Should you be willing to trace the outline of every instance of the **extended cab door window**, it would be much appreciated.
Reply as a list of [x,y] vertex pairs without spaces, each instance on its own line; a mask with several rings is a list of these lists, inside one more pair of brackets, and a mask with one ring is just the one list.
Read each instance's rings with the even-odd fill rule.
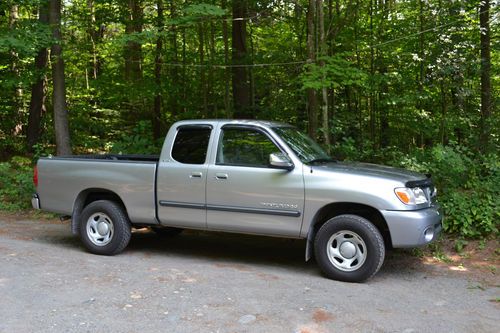
[[157,183],[158,217],[162,225],[168,226],[187,227],[202,229],[206,227],[206,212],[205,208],[206,198],[206,183],[208,166],[206,159],[212,126],[201,124],[199,125],[182,125],[177,128],[170,153],[171,158],[161,159],[157,170]]
[[204,164],[206,160],[208,146],[211,132],[211,128],[204,126],[187,126],[179,129],[174,142],[172,150],[172,158],[180,163],[189,164]]
[[273,153],[279,153],[280,149],[275,145],[267,135],[260,131],[255,129],[236,127],[223,128],[220,136],[216,160],[216,164],[221,165],[243,166],[250,167],[269,167],[269,155]]

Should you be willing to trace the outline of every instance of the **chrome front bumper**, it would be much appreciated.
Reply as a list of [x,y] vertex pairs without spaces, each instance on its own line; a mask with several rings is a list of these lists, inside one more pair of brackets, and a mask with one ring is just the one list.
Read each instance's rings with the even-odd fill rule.
[[33,193],[31,201],[33,209],[41,209],[40,205],[40,201],[39,197],[37,193]]
[[442,229],[442,225],[443,215],[439,206],[436,205],[429,208],[415,211],[381,211],[387,223],[390,232],[393,248],[405,248],[423,246],[437,239]]

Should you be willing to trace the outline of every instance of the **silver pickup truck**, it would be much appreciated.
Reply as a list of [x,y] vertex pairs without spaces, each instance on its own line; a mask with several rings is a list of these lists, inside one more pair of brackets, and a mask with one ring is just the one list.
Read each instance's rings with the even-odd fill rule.
[[346,281],[363,281],[373,276],[382,266],[386,248],[419,247],[434,240],[441,230],[442,215],[436,200],[436,190],[429,176],[384,166],[356,163],[343,163],[333,160],[309,137],[290,125],[265,121],[219,120],[195,120],[176,122],[168,132],[160,156],[114,155],[90,155],[40,158],[34,176],[37,191],[31,201],[35,208],[71,216],[73,233],[78,234],[88,250],[94,254],[111,255],[121,252],[131,239],[131,228],[148,226],[160,234],[173,235],[185,229],[196,229],[306,239],[306,261],[314,254],[317,262],[326,277]]

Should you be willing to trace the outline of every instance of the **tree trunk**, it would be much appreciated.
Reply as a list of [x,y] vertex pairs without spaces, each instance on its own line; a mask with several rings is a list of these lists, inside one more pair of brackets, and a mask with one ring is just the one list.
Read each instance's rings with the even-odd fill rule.
[[89,36],[91,49],[90,51],[92,55],[91,64],[92,71],[91,71],[93,79],[97,79],[100,72],[101,62],[97,50],[97,43],[103,38],[104,30],[104,25],[96,26],[95,0],[87,0],[87,7],[89,11],[90,15],[90,25],[87,32],[88,36]]
[[[307,61],[309,63],[315,63],[315,13],[316,11],[315,0],[309,0],[307,15],[307,52],[308,56]],[[308,133],[312,138],[316,138],[316,134],[318,125],[317,102],[316,93],[315,89],[307,88],[308,112]]]
[[[186,76],[186,61],[187,57],[186,42],[187,42],[186,37],[186,28],[182,28],[182,65],[183,63],[182,70],[182,77],[185,78]],[[182,101],[186,101],[187,97],[187,92],[185,80],[181,80],[182,88]],[[186,103],[184,102],[183,105],[183,112],[187,111]]]
[[155,86],[156,92],[154,100],[154,106],[152,118],[153,135],[153,139],[156,140],[161,137],[162,121],[162,85],[161,87],[162,80],[161,76],[163,57],[162,59],[163,43],[163,38],[162,34],[164,30],[164,9],[163,0],[157,0],[157,27],[159,35],[158,35],[156,43],[155,58],[155,68],[154,72],[155,80]]
[[[208,73],[207,92],[207,96],[209,107],[209,117],[212,118],[213,117],[218,118],[218,109],[219,99],[217,95],[214,91],[216,86],[216,79],[214,70],[209,69]],[[210,64],[215,64],[217,55],[215,42],[216,30],[215,22],[210,21],[209,25],[210,31],[209,38],[207,38],[207,48],[209,60]]]
[[[225,113],[227,118],[231,118],[230,97],[230,77],[231,73],[228,67],[224,68],[224,82],[225,80],[224,101]],[[224,61],[225,67],[229,65],[229,52],[228,29],[228,25],[227,20],[224,19],[222,22],[222,28],[224,47]],[[226,10],[226,0],[222,0],[222,8]]]
[[[378,103],[377,110],[379,110],[379,146],[382,148],[388,147],[390,143],[390,138],[389,127],[390,129],[389,114],[390,108],[389,103],[383,103],[389,96],[389,86],[385,78],[388,72],[388,67],[384,58],[383,49],[377,49],[377,57],[378,71],[381,77],[383,77],[380,84],[378,96]],[[384,35],[385,29],[384,25],[389,14],[390,8],[388,3],[386,0],[381,6],[382,15],[379,23],[378,36],[378,41],[381,42],[385,40]]]
[[492,102],[491,79],[490,73],[491,71],[490,36],[489,12],[490,8],[490,0],[482,0],[479,8],[480,14],[480,29],[481,35],[480,39],[481,51],[481,106],[480,147],[481,151],[486,152],[490,149],[490,121],[492,110]]
[[204,48],[205,44],[205,36],[204,27],[203,23],[198,23],[198,27],[199,47],[198,48],[200,65],[201,65],[200,70],[200,89],[202,97],[202,113],[204,118],[207,118],[208,114],[207,99],[207,88],[206,79],[205,58],[205,52]]
[[[419,68],[418,94],[417,109],[420,111],[424,109],[422,101],[424,92],[423,86],[425,69],[423,60],[424,56],[424,18],[423,7],[424,5],[423,0],[419,0],[419,60],[420,58]],[[421,139],[420,146],[423,146],[425,143],[425,138],[422,136],[424,135],[422,130],[420,130],[420,135]]]
[[66,107],[64,65],[62,54],[61,21],[61,0],[49,0],[49,22],[52,28],[52,32],[55,43],[51,46],[52,65],[53,87],[54,124],[56,141],[56,149],[57,155],[71,155],[71,150],[68,117],[68,115]]
[[443,146],[447,141],[446,136],[446,124],[447,108],[446,95],[446,91],[444,87],[444,82],[442,79],[440,83],[441,101],[441,112],[440,133],[440,141]]
[[[142,80],[142,48],[140,43],[133,41],[127,41],[125,51],[125,79],[134,82]],[[142,23],[143,17],[142,0],[128,0],[128,9],[125,27],[126,34],[141,33],[142,31]]]
[[370,0],[370,10],[369,14],[370,16],[369,20],[370,30],[370,42],[372,46],[370,49],[370,69],[371,83],[369,99],[369,114],[370,134],[370,138],[372,142],[373,147],[376,148],[375,135],[375,118],[376,116],[374,98],[375,98],[374,93],[374,88],[373,84],[375,72],[375,63],[374,65],[375,59],[374,50],[373,46],[375,41],[374,38],[373,27],[374,5],[374,0]]
[[[13,134],[18,135],[22,128],[21,121],[21,115],[23,106],[23,102],[22,98],[23,92],[22,88],[20,84],[20,75],[18,65],[19,61],[19,57],[18,53],[14,50],[10,51],[11,61],[11,70],[14,77],[16,81],[16,86],[13,92],[13,113],[16,119],[16,125]],[[16,24],[19,19],[19,7],[16,3],[10,6],[9,19],[9,30],[16,30]]]
[[[322,129],[323,139],[328,151],[330,148],[331,143],[330,138],[329,120],[328,107],[328,92],[327,87],[322,87],[321,91],[322,99],[321,107],[322,119]],[[320,56],[327,56],[327,45],[325,37],[324,16],[323,4],[323,0],[315,0],[318,2],[316,4],[318,16],[319,47],[319,52]],[[320,66],[323,67],[325,66],[325,61],[320,59]]]
[[251,94],[248,74],[248,70],[245,66],[247,62],[246,29],[246,22],[247,4],[246,0],[233,0],[232,42],[232,63],[234,66],[232,69],[232,79],[234,111],[234,118],[252,118],[250,99]]
[[[29,150],[33,152],[33,146],[38,143],[41,132],[41,120],[42,114],[46,112],[45,106],[46,90],[46,79],[44,71],[46,70],[48,53],[46,48],[41,48],[35,58],[35,71],[38,77],[31,88],[31,96],[29,110],[28,123],[26,135],[27,137],[27,145]],[[48,3],[41,3],[39,9],[39,22],[43,25],[47,25],[49,21],[48,16]]]
[[[184,80],[179,80],[178,70],[180,69],[175,65],[170,67],[170,80],[172,88],[169,95],[169,110],[168,110],[174,119],[179,112],[179,104],[178,102],[180,93],[184,91]],[[174,63],[174,64],[178,64],[178,49],[177,34],[178,28],[173,24],[170,28],[170,42],[172,50],[171,52],[170,61]],[[176,10],[175,1],[171,0],[170,3],[170,18],[175,19],[177,16]],[[181,82],[179,86],[179,81]]]

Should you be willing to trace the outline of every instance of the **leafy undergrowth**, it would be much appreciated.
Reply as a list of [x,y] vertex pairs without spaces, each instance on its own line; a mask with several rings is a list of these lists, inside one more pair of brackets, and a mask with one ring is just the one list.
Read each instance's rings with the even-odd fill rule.
[[35,190],[33,182],[33,165],[30,159],[23,157],[16,156],[5,162],[0,162],[0,211],[16,211],[29,209],[31,206],[31,197]]

